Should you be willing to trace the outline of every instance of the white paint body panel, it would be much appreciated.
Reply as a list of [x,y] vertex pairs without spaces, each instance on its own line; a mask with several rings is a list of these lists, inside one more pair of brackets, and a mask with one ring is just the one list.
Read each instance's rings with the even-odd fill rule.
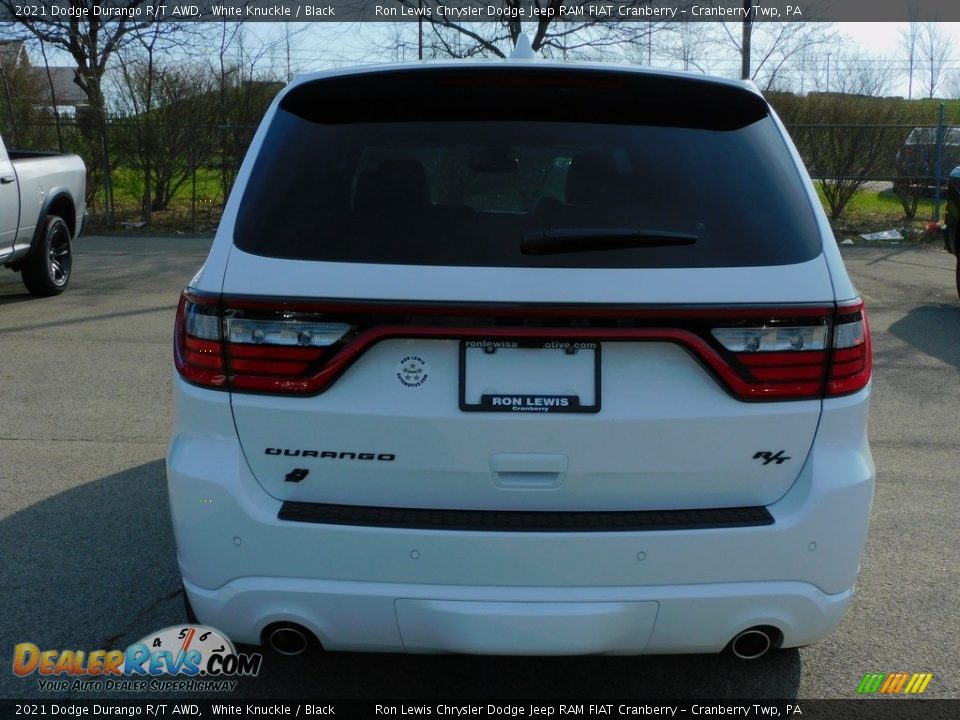
[[[875,473],[862,425],[869,392],[825,401],[817,438],[798,478],[782,498],[768,506],[776,524],[749,528],[665,532],[525,533],[448,532],[290,523],[276,518],[281,502],[266,493],[250,472],[236,437],[227,394],[191,386],[177,379],[175,429],[166,462],[179,563],[192,604],[200,620],[222,630],[237,642],[259,642],[261,630],[274,621],[294,621],[312,630],[329,649],[406,651],[395,606],[399,599],[504,603],[658,603],[657,616],[648,641],[622,642],[635,626],[626,624],[604,647],[575,637],[563,652],[616,653],[717,652],[739,631],[763,623],[780,628],[786,647],[811,643],[831,632],[849,603],[867,530]],[[455,617],[444,619],[448,647],[431,649],[484,651],[470,645],[477,623],[470,617],[458,634]],[[533,642],[508,649],[517,654],[544,653],[544,644]]]
[[[818,400],[771,403],[747,403],[731,398],[687,352],[669,343],[601,343],[601,410],[598,414],[461,412],[458,408],[459,341],[396,339],[374,345],[324,393],[313,397],[283,397],[235,393],[232,397],[233,415],[250,470],[269,494],[279,499],[354,505],[511,510],[637,510],[768,505],[784,495],[796,479],[816,431],[822,403]],[[499,454],[561,455],[570,463],[549,490],[511,487],[508,474],[490,471],[490,458]],[[267,448],[328,450],[395,454],[394,461],[335,459],[265,454]],[[412,354],[427,360],[428,377],[420,387],[406,387],[396,377],[400,360]],[[752,457],[756,450],[784,451],[793,461],[765,465]],[[296,467],[310,469],[306,482],[290,483],[283,478]],[[551,473],[551,466],[529,466],[526,471]]]
[[[312,631],[329,650],[536,654],[717,652],[743,629],[765,624],[779,628],[786,648],[815,642],[834,629],[850,601],[867,530],[875,476],[865,431],[869,388],[844,398],[749,404],[733,398],[687,353],[671,343],[603,343],[601,355],[601,412],[597,415],[470,413],[458,410],[459,341],[451,340],[392,339],[373,346],[328,389],[313,398],[236,394],[202,389],[175,378],[176,417],[166,465],[179,562],[189,599],[201,621],[225,631],[234,641],[259,643],[264,629],[273,622],[297,622]],[[676,269],[543,269],[411,266],[293,261],[254,256],[232,246],[238,205],[279,96],[252,140],[209,256],[190,286],[199,291],[249,296],[406,301],[739,306],[835,303],[856,297],[813,189],[807,194],[823,239],[823,252],[809,262],[775,267]],[[765,505],[775,521],[769,526],[673,531],[560,533],[452,531],[312,524],[277,519],[283,500],[402,507],[539,510],[639,510]],[[396,459],[385,463],[266,454],[266,447],[387,453]],[[398,362],[411,353],[426,359],[430,378],[414,388],[397,381]],[[751,457],[753,450],[782,451],[795,461],[763,466]],[[299,76],[292,84],[354,72],[377,72],[369,68]],[[292,467],[309,469],[308,482],[284,482]],[[807,176],[791,144],[798,173]]]
[[677,269],[629,269],[505,268],[413,266],[297,261],[260,257],[232,247],[222,289],[225,294],[274,295],[281,291],[287,297],[478,302],[685,304],[752,305],[772,303],[832,303],[833,291],[824,256],[799,264],[760,268],[692,268],[683,270],[684,282],[677,283]]

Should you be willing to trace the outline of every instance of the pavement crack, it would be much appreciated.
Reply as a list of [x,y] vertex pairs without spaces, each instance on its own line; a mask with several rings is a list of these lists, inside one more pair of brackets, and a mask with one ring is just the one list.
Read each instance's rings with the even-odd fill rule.
[[147,438],[140,439],[140,438],[99,439],[91,438],[54,438],[32,437],[18,437],[0,436],[0,441],[21,442],[38,442],[47,444],[54,443],[90,443],[112,445],[120,443],[125,444],[151,445],[166,446],[165,442]]
[[154,611],[163,603],[172,600],[183,593],[183,589],[179,588],[174,591],[157,599],[149,606],[138,613],[120,632],[107,638],[99,647],[110,648],[123,637],[131,632],[141,620]]

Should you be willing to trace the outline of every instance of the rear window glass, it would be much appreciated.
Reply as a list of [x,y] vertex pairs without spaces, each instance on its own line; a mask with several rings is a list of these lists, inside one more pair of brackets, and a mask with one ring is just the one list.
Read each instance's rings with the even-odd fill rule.
[[817,227],[799,174],[762,100],[744,90],[695,81],[581,71],[513,73],[498,84],[494,73],[421,70],[318,81],[300,86],[287,95],[273,119],[243,195],[235,229],[235,245],[248,252],[279,258],[393,264],[521,267],[701,267],[777,265],[807,261],[821,252]]

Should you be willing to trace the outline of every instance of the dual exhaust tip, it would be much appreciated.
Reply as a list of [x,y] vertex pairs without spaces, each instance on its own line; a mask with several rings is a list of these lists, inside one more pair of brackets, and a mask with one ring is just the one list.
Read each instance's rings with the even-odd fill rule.
[[[317,639],[310,631],[295,623],[279,623],[268,628],[265,634],[266,643],[272,651],[278,654],[291,657],[300,656],[312,646],[319,646]],[[730,649],[734,656],[742,660],[755,660],[764,656],[779,640],[779,632],[774,628],[758,626],[738,633],[730,642]]]

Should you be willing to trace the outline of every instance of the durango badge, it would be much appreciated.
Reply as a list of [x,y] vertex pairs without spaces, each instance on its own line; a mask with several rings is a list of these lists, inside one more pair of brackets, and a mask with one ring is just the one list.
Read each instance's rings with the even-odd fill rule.
[[410,355],[401,359],[396,376],[401,383],[408,387],[418,387],[424,384],[429,377],[426,362],[423,358],[415,355]]

